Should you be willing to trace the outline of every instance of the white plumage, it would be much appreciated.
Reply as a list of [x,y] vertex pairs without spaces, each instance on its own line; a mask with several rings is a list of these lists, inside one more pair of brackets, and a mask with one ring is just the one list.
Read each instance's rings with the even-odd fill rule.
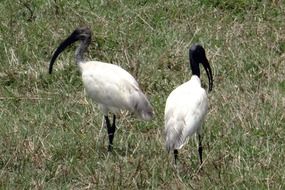
[[210,84],[209,88],[211,91],[212,85],[212,74],[210,66],[206,57],[205,52],[202,46],[198,45],[193,45],[190,50],[190,62],[193,75],[189,81],[179,86],[171,92],[167,99],[165,109],[165,131],[166,139],[165,143],[167,152],[174,151],[175,164],[178,156],[178,150],[182,148],[188,141],[189,137],[196,133],[198,137],[199,143],[199,153],[201,164],[202,162],[202,146],[201,142],[202,124],[207,112],[208,108],[208,101],[206,92],[201,86],[200,76],[199,63],[202,63],[206,70],[208,75]]
[[[91,33],[90,29],[86,27],[78,28],[66,39],[61,43],[54,53],[50,63],[49,72],[51,74],[54,62],[61,52],[67,47],[76,41],[80,41],[80,44],[77,48],[75,53],[76,61],[81,72],[83,84],[87,94],[92,100],[98,103],[99,107],[103,113],[107,128],[109,139],[108,151],[112,150],[114,134],[116,129],[115,122],[116,118],[115,114],[121,110],[128,110],[135,113],[140,118],[144,120],[150,120],[153,116],[153,109],[146,97],[141,91],[137,82],[133,77],[133,76],[119,66],[107,63],[96,61],[84,61],[83,55],[91,41]],[[109,112],[113,113],[113,122],[111,123],[108,116]]]
[[116,113],[122,110],[128,110],[135,113],[138,117],[144,120],[150,120],[153,115],[152,109],[149,102],[146,97],[141,91],[137,82],[130,74],[119,66],[107,63],[96,61],[91,61],[87,62],[78,64],[82,73],[82,78],[84,86],[88,96],[94,101],[98,103],[99,107],[104,115],[108,115],[109,112]]
[[200,80],[195,74],[191,79],[191,80],[185,83],[173,90],[167,99],[165,110],[165,131],[167,135],[166,138],[166,149],[168,150],[181,149],[187,142],[188,138],[196,132],[200,133],[202,122],[207,112],[208,104],[207,96],[205,90],[201,86]]

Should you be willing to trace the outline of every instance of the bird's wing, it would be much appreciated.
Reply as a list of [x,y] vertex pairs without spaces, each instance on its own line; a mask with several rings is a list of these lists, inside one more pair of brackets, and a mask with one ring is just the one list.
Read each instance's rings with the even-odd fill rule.
[[184,103],[185,99],[185,98],[181,92],[181,85],[174,90],[172,91],[167,99],[165,109],[165,126],[166,144],[166,148],[168,151],[181,148],[186,142],[182,138],[182,133],[183,129],[185,126],[185,112],[187,108]]
[[202,129],[202,123],[206,115],[208,108],[208,101],[206,93],[204,89],[203,88],[199,88],[201,89],[195,93],[192,98],[193,100],[191,106],[189,105],[185,119],[186,125],[186,126],[183,131],[183,138],[187,138],[187,137],[192,135],[196,132],[200,133]]
[[207,98],[205,90],[202,88],[189,88],[185,82],[184,84],[175,89],[169,96],[166,103],[165,112],[165,123],[166,143],[166,147],[172,149],[178,149],[182,147],[187,141],[189,136],[190,136],[198,130],[199,130],[202,121],[207,111]]
[[152,116],[152,109],[148,101],[145,96],[141,91],[137,82],[132,75],[120,67],[116,65],[106,63],[98,62],[92,63],[89,69],[84,69],[85,72],[82,73],[83,80],[85,88],[89,96],[95,101],[110,108],[128,109],[128,110],[136,112],[143,119],[150,119]]

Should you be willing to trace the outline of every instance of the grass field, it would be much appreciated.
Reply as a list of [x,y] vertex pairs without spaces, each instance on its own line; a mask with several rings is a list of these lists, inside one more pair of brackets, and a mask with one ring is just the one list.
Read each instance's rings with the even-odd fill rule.
[[[14,1],[2,0],[0,6],[0,37],[1,41],[0,52],[1,63],[0,76],[0,189],[285,189],[285,21],[285,3],[281,1],[240,0],[236,1],[184,0],[176,1],[148,0],[135,1],[129,0],[90,1],[44,0],[20,0]],[[93,41],[85,58],[116,63],[134,75],[155,109],[155,118],[149,122],[140,121],[124,111],[119,117],[118,129],[114,141],[114,152],[108,155],[106,130],[101,128],[102,116],[95,104],[85,97],[80,75],[75,63],[74,55],[75,45],[61,55],[55,64],[53,76],[48,74],[48,64],[54,49],[78,26],[88,25],[93,30]],[[197,42],[203,44],[214,73],[214,89],[209,95],[210,106],[204,127],[204,163],[200,169],[196,142],[193,137],[180,152],[180,161],[177,169],[173,167],[173,157],[165,152],[163,132],[164,126],[163,117],[165,101],[169,93],[178,85],[190,79],[191,75],[188,62],[188,47]],[[201,78],[204,86],[208,87],[206,73],[202,69]]]

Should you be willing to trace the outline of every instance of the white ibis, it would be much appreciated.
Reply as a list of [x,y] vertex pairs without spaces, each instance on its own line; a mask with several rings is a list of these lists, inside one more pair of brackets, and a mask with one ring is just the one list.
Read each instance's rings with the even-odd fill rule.
[[[108,150],[111,151],[113,146],[113,140],[116,129],[116,113],[121,110],[128,110],[136,114],[140,118],[144,120],[150,120],[154,115],[152,107],[146,97],[140,89],[138,84],[132,75],[117,65],[96,61],[84,61],[83,55],[91,41],[91,30],[87,27],[79,27],[67,38],[61,43],[54,53],[50,62],[49,68],[49,72],[51,75],[54,62],[61,52],[70,45],[76,41],[80,41],[80,44],[77,48],[75,54],[76,62],[81,72],[83,84],[87,94],[93,101],[97,102],[101,111],[103,112],[109,138],[109,143]],[[113,122],[111,123],[108,116],[109,111],[113,114]]]
[[192,72],[192,76],[190,80],[179,86],[174,90],[170,94],[166,101],[165,114],[165,122],[166,148],[168,152],[173,151],[175,164],[178,157],[178,150],[182,148],[187,142],[190,136],[196,133],[198,138],[199,146],[198,150],[201,164],[202,164],[202,139],[201,135],[202,131],[202,124],[208,109],[208,103],[206,91],[201,87],[200,74],[199,64],[201,63],[206,71],[209,81],[209,92],[212,90],[213,80],[211,68],[206,56],[204,48],[200,44],[196,44],[191,47],[189,51],[190,65]]

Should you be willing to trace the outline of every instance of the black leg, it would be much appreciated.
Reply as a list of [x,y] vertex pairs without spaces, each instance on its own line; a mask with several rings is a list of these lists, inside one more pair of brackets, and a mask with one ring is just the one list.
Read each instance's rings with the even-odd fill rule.
[[109,142],[108,151],[112,151],[113,145],[113,140],[116,128],[115,124],[115,120],[116,118],[114,114],[113,119],[113,121],[112,126],[108,117],[109,116],[104,116],[106,121],[107,129],[109,140]]
[[174,160],[175,166],[177,164],[178,154],[178,150],[176,149],[174,149]]
[[114,128],[114,131],[116,129],[115,120],[116,122],[116,117],[117,116],[113,115],[113,119],[112,128]]
[[201,165],[202,163],[202,138],[200,134],[198,134],[199,147],[198,149]]
[[111,135],[112,133],[110,141],[111,147],[111,151],[110,148],[109,149],[111,152],[113,145],[113,140],[116,129],[116,123],[115,125],[116,117],[117,116],[113,115],[113,122],[111,128]]

